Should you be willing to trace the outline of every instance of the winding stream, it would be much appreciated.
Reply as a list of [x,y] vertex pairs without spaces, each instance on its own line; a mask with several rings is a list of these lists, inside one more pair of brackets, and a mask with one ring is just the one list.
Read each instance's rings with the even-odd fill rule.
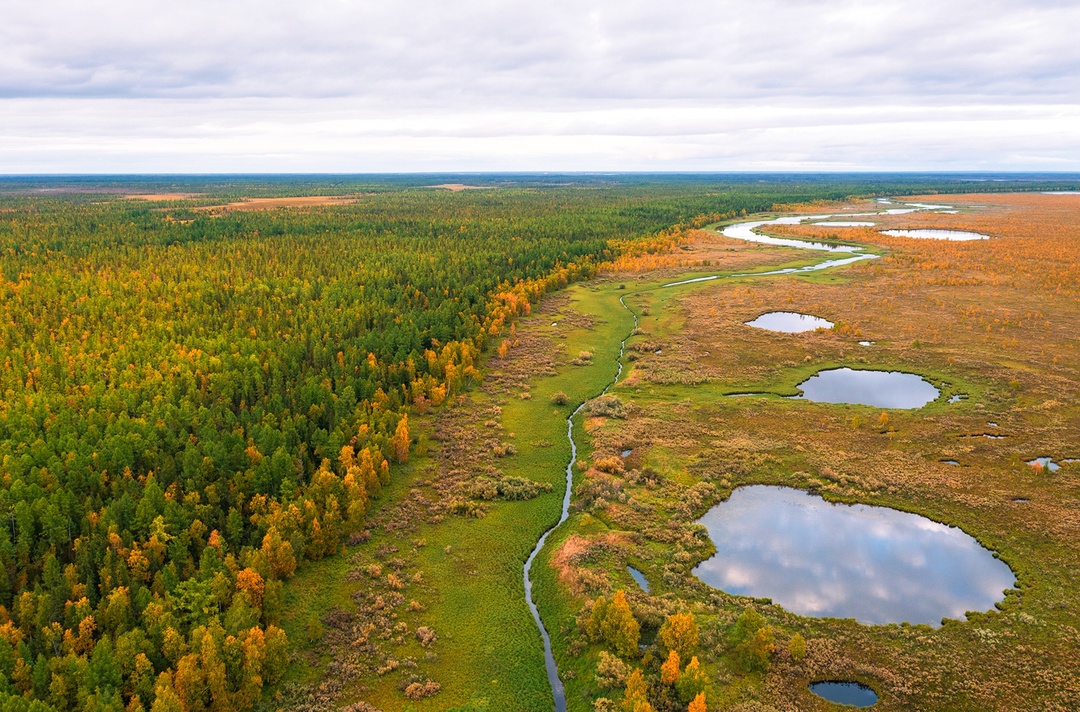
[[[546,673],[553,693],[556,712],[566,712],[567,708],[564,685],[559,676],[557,665],[554,659],[549,634],[544,626],[532,594],[532,585],[530,574],[534,560],[543,548],[549,535],[563,523],[568,517],[573,485],[573,468],[576,462],[577,448],[573,433],[573,419],[585,406],[589,399],[579,405],[567,418],[567,435],[571,448],[571,456],[566,467],[566,486],[559,520],[543,534],[525,562],[523,574],[527,604],[540,631],[543,642]],[[598,395],[604,395],[617,383],[623,371],[623,358],[626,342],[633,334],[633,329],[621,342],[617,362],[617,370],[613,379]],[[625,303],[620,296],[620,303],[633,317],[635,330],[638,323],[638,317]]]
[[[663,288],[727,278],[782,275],[822,270],[845,265],[868,259],[875,259],[879,255],[863,252],[863,247],[772,237],[755,232],[757,228],[772,225],[793,225],[808,220],[825,220],[836,217],[850,217],[854,215],[900,214],[949,207],[908,203],[908,208],[895,208],[873,213],[790,216],[761,221],[749,221],[733,224],[723,229],[722,234],[735,239],[830,253],[844,253],[846,257],[824,260],[807,266],[759,272],[707,276],[662,284]],[[567,435],[571,448],[571,456],[566,468],[566,486],[559,520],[542,535],[524,564],[523,575],[527,604],[540,631],[543,643],[546,673],[553,693],[555,712],[566,712],[567,704],[564,685],[558,673],[558,668],[553,655],[550,636],[544,625],[532,594],[531,569],[535,559],[544,546],[550,534],[568,518],[573,484],[573,468],[577,459],[577,446],[574,437],[573,418],[585,407],[586,399],[567,418]],[[604,395],[617,383],[623,371],[623,359],[626,343],[638,325],[638,316],[625,303],[623,296],[618,301],[634,318],[634,327],[622,340],[617,358],[617,370],[613,380],[597,395]]]

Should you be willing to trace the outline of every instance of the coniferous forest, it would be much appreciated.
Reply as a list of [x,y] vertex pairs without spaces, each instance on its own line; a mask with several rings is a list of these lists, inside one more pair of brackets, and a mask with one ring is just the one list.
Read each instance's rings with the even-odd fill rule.
[[[0,709],[117,710],[248,709],[282,678],[291,648],[280,624],[283,583],[307,562],[333,555],[359,531],[380,490],[423,441],[409,424],[483,379],[483,359],[515,319],[545,294],[594,275],[622,253],[664,249],[682,229],[783,204],[889,191],[925,192],[950,179],[698,177],[570,178],[501,181],[496,188],[453,192],[423,187],[439,179],[182,179],[70,180],[47,192],[29,178],[0,183],[0,513]],[[331,194],[350,197],[331,205],[246,211],[213,208],[244,196]],[[195,194],[147,201],[129,195],[170,189]]]

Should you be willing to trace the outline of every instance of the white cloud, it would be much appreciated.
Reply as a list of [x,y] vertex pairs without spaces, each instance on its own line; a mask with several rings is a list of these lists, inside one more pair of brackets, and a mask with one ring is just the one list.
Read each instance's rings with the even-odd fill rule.
[[0,172],[73,171],[603,170],[890,169],[1080,169],[1080,45],[1072,37],[1080,22],[1080,6],[1070,2],[794,2],[568,2],[308,2],[46,2],[7,7],[0,39]]

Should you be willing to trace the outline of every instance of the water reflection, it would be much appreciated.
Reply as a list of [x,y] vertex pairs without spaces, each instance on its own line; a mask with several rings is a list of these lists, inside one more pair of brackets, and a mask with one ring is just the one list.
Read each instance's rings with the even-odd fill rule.
[[645,593],[650,593],[650,588],[647,580],[645,576],[642,572],[631,566],[627,566],[627,570],[635,581]]
[[857,682],[849,681],[822,681],[809,685],[810,692],[827,700],[838,704],[859,707],[869,707],[877,703],[878,697],[872,688]]
[[1060,469],[1060,465],[1053,461],[1052,457],[1045,456],[1043,457],[1038,457],[1026,462],[1029,466],[1036,467],[1040,469],[1045,469],[1051,472],[1055,472]]
[[[847,257],[829,260],[801,267],[784,268],[770,271],[726,275],[732,277],[754,277],[813,272],[846,265],[859,261],[878,258],[878,255],[866,253]],[[688,279],[664,284],[663,287],[671,287],[720,279],[723,275],[711,275],[702,277]],[[804,243],[800,246],[808,246],[813,243]],[[812,246],[807,249],[817,249]]]
[[841,368],[822,371],[797,386],[802,392],[801,398],[817,402],[859,404],[887,408],[909,409],[921,407],[937,398],[939,390],[917,374]]
[[833,323],[819,317],[792,312],[786,312],[781,311],[763,314],[757,318],[745,323],[751,326],[776,332],[795,333],[810,331],[821,328],[828,329],[833,327]]
[[836,505],[797,489],[768,486],[740,487],[698,521],[706,526],[718,553],[694,568],[693,573],[707,584],[733,594],[769,598],[790,611],[806,616],[851,617],[865,624],[904,622],[937,625],[943,617],[962,618],[967,610],[989,610],[1015,581],[1010,568],[962,531],[913,514],[867,505]]
[[794,216],[777,218],[772,220],[755,221],[734,224],[724,228],[722,234],[730,238],[773,245],[793,247],[832,252],[858,252],[863,248],[855,246],[839,245],[795,239],[772,237],[755,232],[756,228],[768,225],[796,225],[804,221],[822,220],[832,217],[831,215],[819,215],[817,216]]

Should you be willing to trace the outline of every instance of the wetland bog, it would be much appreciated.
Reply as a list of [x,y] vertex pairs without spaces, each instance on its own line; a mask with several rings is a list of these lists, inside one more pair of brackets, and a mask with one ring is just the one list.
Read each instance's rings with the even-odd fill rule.
[[[1080,668],[1068,651],[1080,645],[1073,623],[1080,545],[1080,480],[1072,464],[1045,478],[1025,463],[1034,453],[1055,452],[1078,440],[1080,298],[1080,202],[1066,196],[984,195],[914,199],[929,206],[958,207],[954,215],[901,208],[878,220],[935,229],[964,229],[997,236],[989,241],[908,240],[865,228],[844,228],[843,238],[886,251],[880,259],[860,261],[836,270],[800,271],[771,277],[625,274],[625,301],[640,316],[639,332],[627,345],[627,373],[611,393],[622,404],[620,417],[586,417],[587,454],[575,483],[575,514],[549,543],[552,560],[563,562],[550,581],[562,601],[555,609],[553,643],[571,710],[589,710],[597,697],[619,700],[620,689],[605,687],[601,650],[580,628],[594,600],[622,589],[649,641],[673,614],[691,609],[700,631],[696,653],[710,678],[709,699],[723,709],[751,700],[775,710],[818,708],[807,686],[816,680],[859,680],[880,694],[875,709],[1014,709],[1025,704],[1066,711],[1080,702]],[[714,547],[696,521],[713,507],[750,485],[775,485],[819,492],[831,501],[889,507],[925,517],[998,553],[986,563],[1015,571],[1016,589],[1007,577],[965,618],[967,604],[958,604],[944,624],[936,613],[913,620],[924,625],[863,625],[855,621],[799,616],[763,600],[716,590],[698,581],[693,569],[731,547]],[[932,382],[912,410],[756,396],[718,398],[730,392],[792,394],[813,375],[842,368],[926,374]],[[829,313],[834,329],[804,332],[795,343],[743,325],[763,313],[796,305],[802,313]],[[750,664],[733,636],[750,612],[762,620],[774,647],[765,669]],[[829,246],[830,228],[799,221],[769,229]],[[627,663],[658,675],[665,649],[658,643]],[[651,595],[625,582],[627,560],[653,583]],[[994,439],[957,437],[984,429],[989,420],[1002,428]],[[606,463],[633,442],[633,458],[617,466]],[[911,590],[903,598],[923,604],[933,597]],[[795,636],[805,641],[806,655],[796,655]]]

